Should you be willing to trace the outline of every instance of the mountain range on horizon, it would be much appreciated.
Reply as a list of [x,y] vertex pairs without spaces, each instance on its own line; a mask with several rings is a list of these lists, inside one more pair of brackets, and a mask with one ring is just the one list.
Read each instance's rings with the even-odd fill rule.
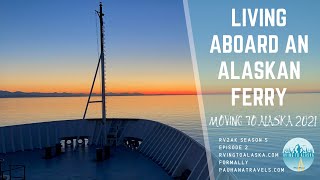
[[[17,98],[22,97],[20,98],[27,97],[84,97],[90,95],[85,93],[80,93],[56,92],[47,93],[37,92],[27,92],[17,91],[13,92],[2,90],[0,90],[0,98]],[[197,95],[195,94],[160,94],[162,93],[156,94],[145,94],[136,92],[132,93],[127,92],[119,93],[118,93],[109,92],[105,94],[108,96],[137,96],[156,95]],[[287,92],[291,94],[300,93],[320,93],[320,91],[310,91],[308,92]],[[203,95],[222,94],[230,94],[228,93],[203,93]],[[100,96],[101,94],[96,93],[92,93],[92,96]]]
[[[0,98],[5,98],[24,97],[77,97],[88,96],[88,94],[84,93],[72,93],[64,92],[60,93],[56,92],[49,93],[33,92],[27,92],[17,91],[13,92],[2,90],[0,90]],[[140,93],[114,93],[110,92],[106,94],[108,95],[106,96],[141,96],[145,94]],[[96,96],[101,95],[97,93],[94,93],[91,95]]]

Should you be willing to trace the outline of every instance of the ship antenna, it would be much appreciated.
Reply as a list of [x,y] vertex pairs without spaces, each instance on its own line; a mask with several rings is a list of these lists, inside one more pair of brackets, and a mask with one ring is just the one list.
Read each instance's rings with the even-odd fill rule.
[[[85,110],[83,116],[83,121],[86,117],[86,114],[90,103],[101,103],[102,105],[102,117],[101,115],[103,125],[106,126],[106,100],[105,73],[105,59],[104,52],[105,54],[104,45],[104,24],[103,17],[104,15],[102,9],[102,4],[100,1],[99,8],[100,6],[99,11],[96,11],[100,21],[100,55],[96,69],[89,96],[87,102]],[[97,75],[99,69],[99,65],[101,69],[101,101],[92,101],[90,100],[92,95],[92,93]],[[105,140],[103,140],[103,144],[105,144]]]
[[103,17],[104,15],[102,11],[102,4],[100,1],[100,12],[98,13],[100,21],[100,42],[101,46],[100,48],[101,56],[100,54],[101,64],[101,79],[102,87],[101,85],[102,91],[101,91],[102,93],[102,121],[105,125],[106,121],[106,104],[105,81],[105,69],[104,48],[104,26]]

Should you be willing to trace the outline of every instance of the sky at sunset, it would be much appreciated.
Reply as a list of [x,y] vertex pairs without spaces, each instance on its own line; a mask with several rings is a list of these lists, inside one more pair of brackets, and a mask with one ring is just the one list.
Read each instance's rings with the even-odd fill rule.
[[[276,2],[271,5],[263,1],[255,3],[248,1],[231,3],[227,1],[219,4],[205,5],[191,0],[189,5],[202,87],[203,93],[228,93],[232,87],[242,86],[259,87],[287,87],[290,92],[311,92],[320,91],[320,86],[318,82],[320,61],[318,60],[320,43],[319,26],[314,20],[318,6],[308,3],[301,7],[294,3]],[[0,1],[0,90],[32,92],[57,92],[88,93],[89,91],[98,59],[97,30],[97,17],[94,10],[98,9],[99,1],[95,0],[34,0],[30,1],[20,0]],[[183,6],[183,1],[163,0],[159,1],[139,0],[135,1],[127,0],[103,0],[104,5],[106,33],[106,67],[107,91],[117,93],[123,92],[153,94],[186,94],[195,93],[195,86],[186,25]],[[309,54],[303,54],[240,54],[209,54],[212,34],[244,34],[277,34],[281,41],[289,34],[309,34]],[[301,60],[301,80],[265,80],[225,81],[216,79],[221,60],[233,60],[241,63],[245,60],[253,61],[260,60],[278,61]],[[231,11],[232,7],[240,9],[246,7],[264,7],[268,8],[287,7],[287,25],[283,28],[231,28]],[[95,92],[99,93],[100,81],[98,80],[95,87]],[[223,16],[226,18],[211,18]],[[309,13],[296,13],[301,11]],[[237,65],[239,70],[241,66]]]
[[[19,0],[2,1],[0,8],[0,82],[0,90],[34,92],[61,92],[88,93],[98,60],[96,18],[94,10],[98,9],[99,1],[83,0],[27,1]],[[173,1],[169,0],[159,1],[136,1],[123,0],[119,1],[103,1],[105,15],[106,37],[106,60],[107,92],[136,92],[149,94],[160,93],[191,93],[195,91],[192,65],[190,55],[182,1]],[[94,91],[99,92],[100,84],[99,79]]]

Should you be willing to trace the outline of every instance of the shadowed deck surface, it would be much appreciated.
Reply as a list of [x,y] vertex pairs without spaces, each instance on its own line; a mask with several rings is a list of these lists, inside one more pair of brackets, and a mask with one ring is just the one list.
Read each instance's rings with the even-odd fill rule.
[[110,159],[100,162],[95,162],[95,154],[96,150],[94,146],[88,147],[81,147],[74,149],[70,147],[65,150],[66,152],[59,156],[54,157],[51,159],[44,159],[44,150],[40,150],[28,151],[4,154],[0,154],[0,158],[4,158],[6,160],[6,164],[22,164],[26,166],[26,179],[39,180],[47,179],[46,180],[66,179],[70,180],[77,179],[88,179],[95,180],[106,179],[110,180],[115,179],[137,179],[141,180],[146,179],[160,179],[158,180],[172,179],[164,170],[152,161],[135,151],[130,150],[123,147],[117,147],[116,149],[112,149]]

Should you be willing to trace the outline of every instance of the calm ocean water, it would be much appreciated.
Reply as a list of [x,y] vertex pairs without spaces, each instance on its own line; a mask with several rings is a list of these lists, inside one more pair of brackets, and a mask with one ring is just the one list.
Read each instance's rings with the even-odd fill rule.
[[[259,179],[282,179],[286,177],[290,179],[319,179],[320,175],[320,160],[319,156],[320,142],[320,129],[318,124],[316,127],[250,127],[246,126],[240,127],[208,127],[212,153],[217,156],[219,152],[218,145],[223,143],[218,142],[218,137],[260,137],[269,139],[269,143],[255,143],[243,144],[248,146],[248,152],[278,152],[280,157],[276,158],[249,158],[248,167],[276,167],[285,168],[285,174],[277,173],[234,173],[240,179],[252,179],[252,175]],[[119,96],[107,97],[107,117],[139,118],[150,119],[164,123],[172,126],[183,131],[196,140],[203,144],[201,124],[198,106],[197,97],[192,95],[186,96],[181,95],[177,96]],[[53,98],[14,98],[0,99],[0,126],[38,122],[72,119],[77,119],[81,118],[85,107],[86,97],[57,97]],[[278,114],[295,116],[296,115],[315,115],[319,116],[320,98],[320,94],[286,94],[285,107],[269,107],[251,108],[239,106],[234,108],[230,107],[230,96],[226,95],[203,95],[207,119],[212,116],[227,115],[278,115]],[[311,142],[315,150],[315,157],[313,165],[308,170],[299,173],[289,170],[282,161],[282,150],[286,142],[295,137],[301,137],[306,139]],[[88,117],[99,117],[100,109],[100,105],[92,104],[88,111]],[[240,157],[235,159],[243,160]]]

